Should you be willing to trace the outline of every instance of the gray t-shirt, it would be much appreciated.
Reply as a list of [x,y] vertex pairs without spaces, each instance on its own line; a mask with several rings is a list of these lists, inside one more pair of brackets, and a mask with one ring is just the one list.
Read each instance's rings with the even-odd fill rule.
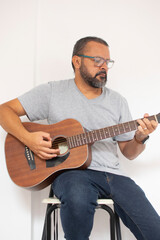
[[[54,81],[39,86],[26,93],[19,97],[19,100],[24,108],[30,120],[33,121],[47,119],[48,123],[51,124],[56,123],[64,119],[73,118],[79,121],[85,129],[89,131],[98,129],[103,128],[121,123],[127,122],[132,120],[128,105],[124,97],[123,97],[118,93],[108,88],[104,87],[101,95],[96,98],[92,99],[87,99],[80,91],[77,87],[73,79],[69,79],[71,80]],[[90,166],[87,168],[95,170],[109,172],[121,175],[126,175],[120,171],[120,166],[119,159],[117,153],[117,141],[125,141],[133,139],[134,132],[129,133],[122,134],[113,138],[109,138],[96,142],[92,146],[92,160]]]

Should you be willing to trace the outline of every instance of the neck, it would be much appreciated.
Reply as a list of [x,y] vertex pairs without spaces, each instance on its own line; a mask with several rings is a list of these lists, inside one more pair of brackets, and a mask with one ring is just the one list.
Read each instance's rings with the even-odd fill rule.
[[84,96],[85,95],[86,98],[91,99],[95,98],[101,95],[102,91],[102,88],[95,88],[90,86],[79,76],[80,77],[75,77],[75,82],[78,88],[81,92]]

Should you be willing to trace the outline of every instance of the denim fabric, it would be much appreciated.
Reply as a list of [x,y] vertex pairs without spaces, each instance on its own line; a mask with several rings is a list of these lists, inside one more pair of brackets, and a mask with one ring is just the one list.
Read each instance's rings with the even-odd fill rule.
[[127,177],[104,172],[96,171],[87,169],[85,170],[69,170],[59,175],[55,180],[52,185],[53,190],[56,196],[60,199],[62,204],[60,213],[61,217],[62,226],[67,240],[88,240],[92,229],[95,210],[98,198],[112,198],[115,204],[116,211],[124,223],[131,231],[138,240],[160,240],[160,218],[148,200],[140,187],[131,179]]

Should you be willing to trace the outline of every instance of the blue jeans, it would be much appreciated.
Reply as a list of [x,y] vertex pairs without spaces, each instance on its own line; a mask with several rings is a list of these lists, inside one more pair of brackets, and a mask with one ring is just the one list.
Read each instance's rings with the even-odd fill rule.
[[66,240],[88,240],[92,229],[95,210],[98,198],[112,198],[115,204],[115,209],[125,225],[127,226],[138,240],[160,240],[160,218],[148,200],[140,187],[131,179],[127,177],[104,172],[90,170],[86,169],[87,170],[69,170],[59,175],[55,180],[52,185],[53,190],[55,194],[61,201],[61,220]]

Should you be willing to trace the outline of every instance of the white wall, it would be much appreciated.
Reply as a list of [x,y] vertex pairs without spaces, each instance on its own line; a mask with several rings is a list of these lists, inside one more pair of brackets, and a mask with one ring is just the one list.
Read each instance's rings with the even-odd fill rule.
[[[35,85],[54,80],[64,79],[73,77],[73,73],[70,62],[73,46],[76,40],[87,35],[94,35],[104,38],[110,45],[111,56],[115,61],[115,66],[110,70],[108,80],[108,86],[118,91],[127,98],[134,119],[142,117],[144,113],[155,114],[159,113],[159,80],[160,74],[159,67],[160,45],[160,19],[159,15],[160,9],[160,2],[157,0],[111,0],[86,0],[77,1],[75,0],[61,0],[57,1],[46,0],[22,1],[0,0],[1,26],[0,37],[1,44],[0,49],[3,54],[0,54],[0,59],[2,68],[1,72],[0,91],[0,103],[18,95]],[[26,237],[26,239],[36,240],[41,238],[42,228],[45,209],[41,201],[48,193],[48,188],[39,192],[35,192],[31,193],[31,198],[32,206],[30,206],[30,193],[15,186],[10,181],[7,174],[5,165],[4,154],[2,154],[1,175],[1,196],[9,197],[12,192],[12,202],[1,198],[2,204],[1,216],[5,218],[4,225],[8,225],[4,209],[2,205],[10,203],[14,210],[12,215],[16,215],[16,221],[22,225],[23,232],[27,234],[30,229],[30,220],[29,215],[32,214],[32,238]],[[159,158],[160,154],[159,141],[159,126],[157,131],[152,134],[146,148],[145,152],[134,161],[128,161],[121,156],[122,166],[126,171],[145,191],[149,199],[160,215],[160,196],[159,192],[160,186],[159,176],[160,168]],[[99,238],[106,239],[106,224],[103,220],[105,217],[104,213],[99,210],[95,218],[95,224],[91,238],[93,240]],[[123,240],[135,240],[133,236],[122,224],[123,236]],[[22,238],[17,236],[15,220],[10,217],[10,224],[13,226],[12,231],[12,237],[17,240]],[[1,128],[1,148],[3,153],[3,145],[5,133]],[[24,230],[25,225],[24,220],[29,224],[27,229]],[[60,239],[63,239],[63,234],[61,230]],[[3,180],[6,185],[2,184]]]
[[[0,103],[16,97],[32,87],[34,82],[35,41],[35,25],[36,21],[35,15],[36,9],[36,1],[30,0],[26,1],[18,0],[11,1],[7,0],[3,1],[1,0],[0,3]],[[27,240],[31,239],[31,193],[14,185],[11,181],[8,175],[5,162],[4,149],[4,142],[6,134],[0,127],[0,151],[1,155],[0,170],[0,187],[1,191],[0,202],[0,217],[1,221],[0,228],[0,239],[4,239],[21,240],[19,239]]]

